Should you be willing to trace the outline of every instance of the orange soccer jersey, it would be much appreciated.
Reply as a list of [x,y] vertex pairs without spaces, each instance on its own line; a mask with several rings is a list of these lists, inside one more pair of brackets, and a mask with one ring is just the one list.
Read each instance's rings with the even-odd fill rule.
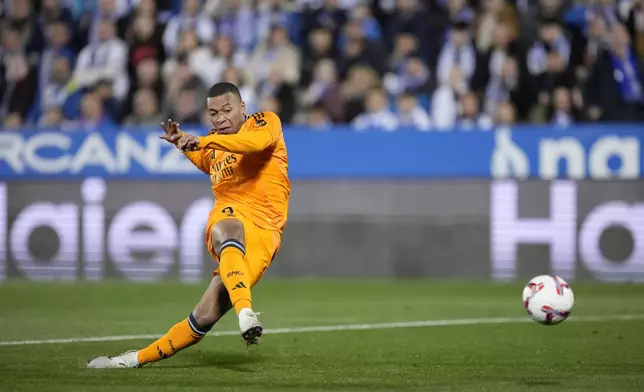
[[199,150],[184,154],[201,170],[210,175],[215,202],[213,213],[230,204],[239,207],[246,218],[262,229],[281,232],[287,220],[290,185],[288,177],[288,157],[279,117],[273,112],[260,112],[248,117],[238,134],[224,135],[213,134],[200,138]]

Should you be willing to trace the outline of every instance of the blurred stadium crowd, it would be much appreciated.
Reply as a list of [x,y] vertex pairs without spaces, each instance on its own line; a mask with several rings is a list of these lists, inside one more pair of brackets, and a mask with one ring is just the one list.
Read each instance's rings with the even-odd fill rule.
[[350,123],[358,129],[374,127],[389,131],[405,125],[424,130],[488,128],[496,124],[522,122],[564,125],[588,121],[636,121],[644,119],[644,0],[589,0],[577,2],[562,0],[377,0],[156,0],[2,0],[2,54],[0,96],[0,117],[5,129],[25,127],[59,127],[63,129],[92,129],[107,124],[156,125],[168,116],[182,123],[208,123],[204,108],[208,86],[218,81],[230,81],[240,86],[249,111],[270,110],[278,112],[285,123],[305,124],[320,128],[339,123]]

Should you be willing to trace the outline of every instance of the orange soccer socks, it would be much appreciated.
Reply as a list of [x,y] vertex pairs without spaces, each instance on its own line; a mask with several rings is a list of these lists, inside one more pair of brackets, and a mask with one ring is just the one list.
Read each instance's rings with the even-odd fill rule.
[[[245,246],[238,241],[232,239],[222,242],[220,253],[220,276],[229,294],[230,299],[238,315],[243,308],[251,308],[250,275],[244,259],[245,253]],[[154,362],[167,358],[182,350],[199,342],[213,326],[211,325],[203,326],[198,324],[191,312],[189,317],[173,326],[165,335],[145,348],[139,351],[137,355],[138,361],[141,366],[147,363]]]
[[251,308],[251,293],[250,289],[251,283],[251,279],[246,262],[244,261],[245,253],[245,246],[235,239],[230,239],[223,242],[220,249],[220,262],[219,268],[221,278],[229,294],[230,299],[237,314],[244,308]]
[[213,326],[199,326],[191,312],[189,317],[174,325],[164,336],[138,352],[138,361],[141,366],[147,363],[154,362],[170,357],[177,352],[182,350],[199,342]]

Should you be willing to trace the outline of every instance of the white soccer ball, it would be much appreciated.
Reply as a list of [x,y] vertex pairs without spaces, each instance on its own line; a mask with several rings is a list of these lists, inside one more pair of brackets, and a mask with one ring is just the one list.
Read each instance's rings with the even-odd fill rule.
[[524,306],[532,319],[540,324],[551,325],[555,325],[560,323],[566,319],[571,313],[574,303],[574,295],[572,290],[566,281],[557,276],[545,275],[541,275],[531,279],[525,287],[523,291],[523,300]]

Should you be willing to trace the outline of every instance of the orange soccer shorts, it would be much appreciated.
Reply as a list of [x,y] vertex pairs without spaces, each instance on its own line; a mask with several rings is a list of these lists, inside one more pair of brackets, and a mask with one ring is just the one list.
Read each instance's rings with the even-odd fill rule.
[[[251,285],[255,285],[259,281],[277,253],[281,244],[281,233],[277,231],[264,229],[259,227],[243,215],[243,211],[236,206],[230,205],[218,205],[212,210],[209,216],[205,232],[207,248],[214,260],[218,260],[213,248],[211,233],[214,226],[219,222],[226,219],[236,218],[240,220],[244,226],[245,244],[246,252],[244,261],[248,264],[248,269],[251,276]],[[214,271],[213,275],[219,275],[219,267]]]

